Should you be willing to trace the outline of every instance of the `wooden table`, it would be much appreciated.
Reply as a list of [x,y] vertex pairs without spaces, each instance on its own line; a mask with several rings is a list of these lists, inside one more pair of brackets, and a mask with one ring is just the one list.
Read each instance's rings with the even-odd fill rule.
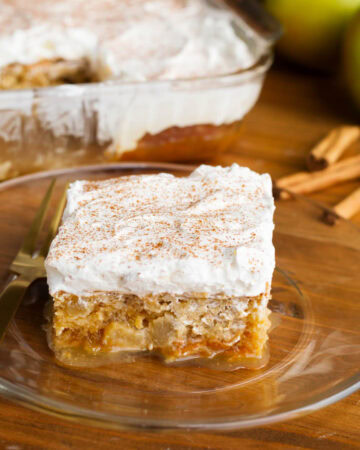
[[[27,409],[0,399],[0,448],[10,450],[37,449],[112,449],[116,448],[123,449],[243,449],[247,448],[286,449],[308,449],[340,450],[360,448],[360,391],[349,397],[324,409],[307,416],[287,422],[245,431],[226,433],[199,433],[181,432],[157,433],[108,431],[63,421]],[[261,172],[268,171],[275,177],[302,169],[304,165],[304,157],[312,145],[333,126],[343,123],[356,123],[357,117],[347,101],[338,81],[323,75],[296,72],[284,67],[275,67],[269,74],[260,101],[244,122],[243,138],[236,148],[218,158],[216,162],[225,165],[237,162]],[[356,187],[356,182],[340,185],[312,196],[329,204],[334,204]],[[360,226],[360,213],[353,220]],[[360,147],[355,145],[352,152],[359,151]]]

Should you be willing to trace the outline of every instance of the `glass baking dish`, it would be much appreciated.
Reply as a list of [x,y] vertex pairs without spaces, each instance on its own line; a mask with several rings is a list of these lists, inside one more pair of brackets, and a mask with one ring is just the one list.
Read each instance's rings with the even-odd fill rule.
[[253,56],[254,64],[238,72],[214,77],[165,81],[129,82],[114,80],[104,82],[20,90],[0,91],[0,180],[28,172],[52,168],[75,166],[107,160],[162,161],[204,161],[225,150],[239,137],[241,120],[254,105],[260,93],[265,74],[272,62],[272,45],[280,33],[279,26],[253,2],[209,1],[216,8],[231,8],[233,12],[233,26],[239,37],[245,41]]

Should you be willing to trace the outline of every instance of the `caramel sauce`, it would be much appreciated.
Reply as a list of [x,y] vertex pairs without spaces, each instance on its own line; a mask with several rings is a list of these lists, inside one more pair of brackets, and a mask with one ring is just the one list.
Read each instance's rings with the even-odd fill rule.
[[145,134],[139,141],[136,148],[130,151],[119,152],[113,157],[117,160],[132,161],[160,161],[173,162],[204,161],[214,158],[217,154],[221,153],[230,147],[239,137],[241,120],[230,124],[217,126],[209,124],[198,125],[183,127],[171,127],[155,135]]
[[220,354],[207,358],[196,356],[180,359],[172,362],[168,362],[159,354],[155,352],[141,351],[121,350],[110,352],[105,352],[101,351],[91,354],[78,347],[73,348],[55,349],[51,341],[51,333],[47,333],[49,347],[53,350],[57,361],[61,365],[73,367],[91,368],[104,366],[116,363],[134,363],[145,358],[150,358],[155,359],[170,367],[204,367],[221,371],[234,371],[240,369],[250,369],[257,370],[266,366],[270,357],[268,347],[266,344],[263,354],[260,358],[246,357],[238,357],[235,359],[229,359]]
[[181,359],[174,362],[166,363],[171,366],[176,367],[190,366],[195,367],[205,367],[211,369],[222,371],[234,371],[240,369],[252,369],[257,370],[266,366],[269,360],[270,356],[268,345],[266,344],[261,358],[249,357],[244,357],[228,358],[221,353],[210,358],[197,357],[193,357]]
[[[225,151],[239,138],[241,121],[226,125],[200,125],[184,127],[172,127],[155,135],[147,134],[140,140],[134,150],[110,152],[106,149],[110,142],[101,145],[96,142],[96,116],[89,118],[87,125],[88,135],[80,139],[72,136],[55,137],[50,130],[45,130],[39,122],[33,117],[24,117],[23,135],[19,136],[20,142],[0,138],[1,161],[7,161],[11,162],[3,177],[7,178],[41,170],[56,169],[94,163],[125,161],[188,162],[200,162],[212,160],[216,155]],[[55,150],[61,147],[61,152]]]

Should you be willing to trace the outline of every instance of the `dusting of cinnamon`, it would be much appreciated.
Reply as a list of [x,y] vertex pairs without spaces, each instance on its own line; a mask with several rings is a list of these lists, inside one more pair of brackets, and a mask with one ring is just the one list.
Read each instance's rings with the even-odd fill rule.
[[[257,234],[257,227],[263,216],[266,206],[264,202],[265,187],[256,183],[236,182],[223,180],[224,186],[219,186],[219,180],[206,178],[182,178],[167,174],[155,175],[130,176],[102,181],[83,182],[76,210],[60,229],[49,257],[49,261],[62,258],[74,258],[83,262],[88,257],[113,252],[122,253],[128,261],[135,260],[148,264],[149,258],[182,258],[186,257],[206,259],[210,264],[219,265],[224,261],[224,251],[238,247],[252,245],[262,238]],[[249,262],[253,272],[261,271],[261,264],[254,260]]]

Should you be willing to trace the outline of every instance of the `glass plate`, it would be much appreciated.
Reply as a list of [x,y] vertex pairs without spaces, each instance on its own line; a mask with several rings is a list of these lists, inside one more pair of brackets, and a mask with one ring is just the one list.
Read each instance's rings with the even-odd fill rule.
[[[32,286],[10,326],[9,332],[0,347],[0,393],[26,406],[67,419],[109,427],[224,429],[248,428],[295,417],[327,405],[355,391],[360,385],[360,276],[360,229],[343,219],[334,228],[324,224],[319,220],[324,207],[297,196],[295,200],[278,202],[276,210],[274,242],[276,249],[277,267],[273,282],[272,314],[274,327],[270,335],[268,364],[261,370],[240,369],[232,371],[217,370],[207,367],[167,366],[149,356],[139,357],[133,362],[113,362],[104,367],[86,369],[64,367],[57,363],[48,347],[43,329],[43,310],[47,295],[45,281],[39,281]],[[0,283],[2,288],[9,276],[8,267],[17,250],[52,177],[58,178],[56,191],[58,197],[68,179],[101,179],[133,173],[167,171],[180,175],[189,172],[192,167],[166,164],[119,164],[39,173],[8,181],[0,184]]]

